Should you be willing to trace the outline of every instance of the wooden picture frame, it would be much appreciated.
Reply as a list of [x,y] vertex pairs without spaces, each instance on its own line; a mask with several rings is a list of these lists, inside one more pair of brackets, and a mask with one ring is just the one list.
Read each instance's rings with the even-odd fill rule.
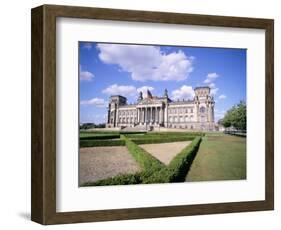
[[[195,215],[266,210],[274,210],[274,73],[274,21],[270,19],[263,19],[217,16],[171,13],[138,11],[82,7],[47,5],[32,9],[32,133],[32,156],[31,160],[32,166],[32,179],[31,195],[32,199],[31,210],[31,220],[43,224],[57,224],[83,222],[117,220]],[[105,20],[117,20],[135,22],[162,23],[192,25],[264,29],[266,38],[265,50],[266,82],[265,86],[266,92],[265,106],[266,110],[265,157],[265,200],[261,201],[236,202],[224,203],[171,206],[104,210],[96,211],[56,212],[56,21],[56,17],[64,17]]]

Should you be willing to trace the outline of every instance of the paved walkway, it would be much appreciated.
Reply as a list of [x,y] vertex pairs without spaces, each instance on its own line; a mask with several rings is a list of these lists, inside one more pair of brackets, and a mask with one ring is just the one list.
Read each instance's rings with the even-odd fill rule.
[[156,158],[160,160],[163,163],[167,165],[168,165],[175,156],[183,149],[192,142],[190,141],[183,141],[179,142],[164,143],[154,144],[148,144],[138,145],[144,149]]
[[139,166],[130,154],[125,146],[112,146],[110,147],[100,147],[80,148],[80,155],[79,153],[80,161],[80,184],[86,182],[94,182],[99,180],[109,178],[121,174],[134,173],[140,171]]

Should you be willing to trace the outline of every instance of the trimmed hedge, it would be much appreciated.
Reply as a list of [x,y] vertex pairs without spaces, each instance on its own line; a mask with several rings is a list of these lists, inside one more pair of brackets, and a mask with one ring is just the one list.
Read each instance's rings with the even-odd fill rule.
[[181,141],[191,141],[196,137],[190,136],[182,136],[178,137],[171,137],[153,138],[153,137],[149,139],[131,139],[137,144],[146,144],[161,143],[165,143]]
[[146,131],[122,131],[121,129],[120,134],[128,134],[126,135],[133,134],[131,135],[136,134],[145,134],[148,132]]
[[185,148],[174,158],[173,159],[168,166],[169,169],[171,174],[170,177],[170,182],[180,182],[184,181],[187,174],[196,155],[200,145],[202,138],[200,137],[196,137],[192,143]]
[[195,157],[201,142],[201,137],[196,137],[190,145],[189,145],[180,152],[170,163],[167,168],[162,168],[162,169],[156,172],[149,177],[144,179],[143,183],[159,183],[178,182],[182,182],[184,181],[186,176]]
[[117,176],[101,180],[94,182],[86,182],[80,185],[83,186],[97,186],[114,185],[123,185],[136,184],[140,184],[141,182],[141,174],[139,173],[135,173],[137,174],[125,174],[117,175]]
[[140,166],[144,171],[152,172],[153,171],[157,171],[166,166],[150,154],[140,147],[135,143],[131,140],[125,137],[124,138],[125,142],[128,149],[130,153],[135,159]]
[[[165,165],[157,159],[136,144],[135,142],[140,141],[144,141],[146,142],[151,140],[131,140],[125,136],[121,134],[120,140],[94,141],[80,141],[80,148],[81,146],[81,142],[89,144],[90,143],[102,143],[102,146],[105,146],[104,143],[111,144],[106,146],[111,146],[118,143],[121,145],[126,145],[130,153],[134,158],[140,166],[142,168],[142,172],[137,173],[133,174],[126,174],[118,175],[114,177],[94,182],[86,182],[80,186],[94,186],[117,185],[139,184],[141,183],[145,184],[156,183],[183,182],[186,176],[195,157],[201,142],[201,137],[183,137],[186,138],[193,138],[192,143],[186,147],[172,160],[168,166]],[[155,141],[161,140],[160,138]],[[100,146],[99,144],[94,146]],[[88,145],[83,147],[89,147]]]
[[80,148],[86,147],[90,147],[107,146],[123,146],[125,145],[125,141],[123,140],[119,140],[119,139],[117,140],[80,140]]
[[99,140],[118,139],[120,138],[120,134],[92,134],[90,135],[80,136],[80,140]]

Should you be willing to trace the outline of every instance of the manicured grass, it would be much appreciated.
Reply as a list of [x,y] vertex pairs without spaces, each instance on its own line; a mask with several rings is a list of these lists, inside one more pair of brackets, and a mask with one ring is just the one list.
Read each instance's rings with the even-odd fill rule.
[[246,138],[242,137],[232,136],[226,134],[214,133],[209,133],[204,137],[202,138],[202,142],[198,151],[198,152],[189,172],[186,177],[186,181],[204,181],[227,180],[233,180],[246,179]]

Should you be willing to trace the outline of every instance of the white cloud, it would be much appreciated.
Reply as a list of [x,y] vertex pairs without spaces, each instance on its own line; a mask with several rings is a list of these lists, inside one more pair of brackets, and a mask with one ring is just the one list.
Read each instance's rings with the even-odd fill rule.
[[80,77],[80,81],[90,81],[94,78],[94,74],[88,71],[86,71],[82,70],[82,68],[80,65],[80,71],[79,73]]
[[216,95],[219,89],[220,88],[216,87],[217,86],[213,83],[211,83],[210,85],[209,83],[209,87],[211,88],[210,94],[214,96],[215,95]]
[[94,74],[90,73],[92,72],[87,71],[84,71],[80,72],[80,80],[83,81],[90,81],[94,78]]
[[103,93],[109,95],[121,95],[126,97],[129,96],[135,96],[137,92],[137,88],[131,85],[121,85],[113,84],[106,88],[107,89],[102,90]]
[[207,84],[212,82],[217,78],[220,76],[218,74],[214,72],[215,73],[208,73],[205,80],[204,79],[204,83],[205,83]]
[[84,49],[90,50],[92,47],[92,43],[87,43],[89,42],[85,43],[84,43],[82,47]]
[[137,88],[137,92],[139,93],[140,92],[144,93],[143,94],[144,99],[146,96],[147,98],[147,90],[152,91],[154,90],[154,88],[150,86],[141,86],[143,87]]
[[193,91],[192,86],[182,85],[181,88],[177,89],[173,91],[172,92],[172,98],[173,100],[188,99],[192,99],[194,96],[194,89]]
[[87,100],[83,100],[79,103],[82,105],[92,105],[98,107],[104,107],[108,104],[107,103],[104,99],[100,98],[94,98]]
[[177,52],[173,52],[168,54],[161,51],[160,48],[154,46],[134,45],[127,45],[105,44],[98,44],[96,48],[100,51],[99,56],[100,60],[108,64],[115,64],[119,66],[122,71],[129,72],[133,80],[142,81],[150,80],[155,81],[166,81],[173,80],[178,81],[185,80],[193,70],[192,62],[194,58],[187,57],[181,50]]
[[217,98],[222,99],[226,99],[227,97],[228,96],[221,94],[223,95],[221,95]]

